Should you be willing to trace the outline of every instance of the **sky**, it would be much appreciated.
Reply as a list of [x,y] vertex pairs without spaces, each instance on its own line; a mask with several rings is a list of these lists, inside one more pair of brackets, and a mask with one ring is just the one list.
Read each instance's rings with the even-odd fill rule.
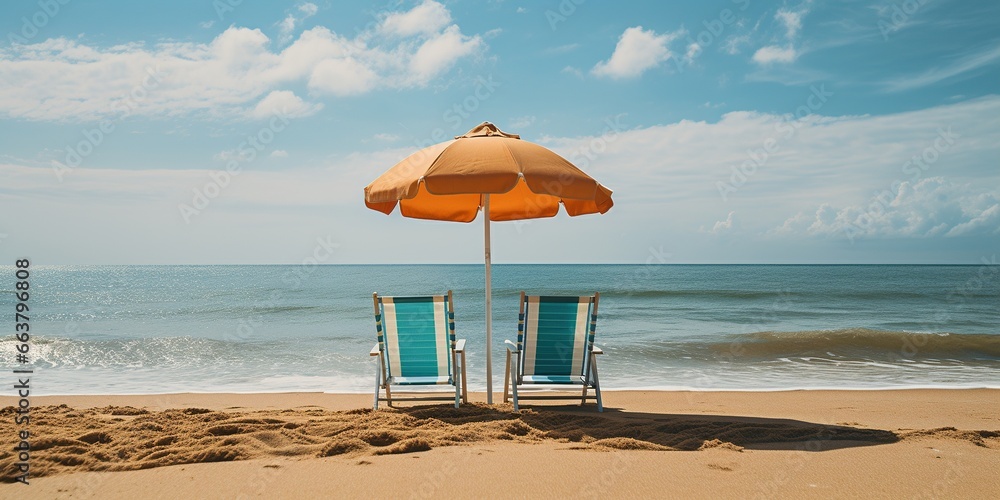
[[613,191],[615,207],[606,214],[492,224],[493,261],[497,263],[995,263],[1000,241],[1000,4],[993,1],[921,0],[812,1],[600,2],[592,0],[316,2],[54,0],[2,3],[0,15],[0,264],[28,256],[35,265],[118,264],[474,263],[483,261],[482,217],[468,224],[413,220],[365,209],[362,188],[409,153],[488,122],[560,153]]

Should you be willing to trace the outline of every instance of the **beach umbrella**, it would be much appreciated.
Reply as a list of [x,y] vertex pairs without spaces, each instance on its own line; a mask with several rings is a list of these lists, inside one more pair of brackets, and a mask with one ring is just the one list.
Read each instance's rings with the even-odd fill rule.
[[490,222],[555,217],[561,203],[569,216],[607,212],[613,205],[610,191],[561,156],[539,145],[520,139],[519,135],[504,133],[491,123],[484,122],[463,135],[422,149],[405,158],[364,188],[366,207],[389,215],[399,204],[401,215],[412,218],[472,223],[480,211],[484,212],[487,402],[492,404],[492,370],[491,257]]

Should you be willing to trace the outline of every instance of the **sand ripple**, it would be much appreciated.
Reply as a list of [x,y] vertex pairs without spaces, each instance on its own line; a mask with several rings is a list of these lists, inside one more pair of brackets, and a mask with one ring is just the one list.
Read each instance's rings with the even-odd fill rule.
[[[683,450],[723,449],[737,452],[754,447],[817,450],[843,446],[872,445],[931,436],[967,440],[981,446],[1000,447],[1000,433],[989,431],[960,431],[952,428],[899,432],[783,420],[736,417],[709,417],[613,412],[597,415],[567,410],[536,408],[514,413],[509,406],[472,404],[456,409],[445,405],[378,410],[330,411],[309,407],[281,410],[221,411],[193,408],[150,411],[140,408],[112,406],[79,410],[65,405],[33,408],[31,416],[31,477],[88,471],[123,471],[192,463],[244,460],[271,456],[294,457],[382,455],[426,451],[436,447],[503,442],[531,443],[556,442],[569,444],[568,449]],[[13,406],[0,410],[0,435],[13,435]],[[8,446],[0,452],[0,470],[13,472],[16,455]]]

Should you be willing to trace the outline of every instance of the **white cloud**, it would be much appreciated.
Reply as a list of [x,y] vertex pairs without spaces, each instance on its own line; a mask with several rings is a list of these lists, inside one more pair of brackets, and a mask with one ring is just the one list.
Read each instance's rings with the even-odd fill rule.
[[[759,19],[750,30],[738,35],[734,34],[726,39],[722,46],[723,50],[730,55],[734,55],[740,53],[743,45],[750,45],[754,36],[761,26],[761,22]],[[737,28],[743,28],[743,21],[735,23]]]
[[693,63],[694,59],[703,51],[700,45],[696,43],[692,43],[688,45],[684,58],[685,63],[689,64]]
[[575,50],[581,46],[579,43],[572,43],[558,46],[550,47],[543,50],[542,53],[548,55],[555,55],[567,53]]
[[618,79],[638,77],[646,71],[657,66],[673,56],[667,45],[682,33],[677,32],[658,35],[652,30],[645,30],[640,26],[627,28],[622,34],[611,57],[606,61],[599,62],[591,71],[594,75]]
[[225,150],[213,155],[213,159],[217,161],[221,161],[223,162],[238,158],[236,150]]
[[307,103],[290,91],[272,91],[263,99],[249,112],[249,116],[253,118],[260,119],[268,118],[279,115],[291,118],[303,117],[311,115],[323,108],[322,104],[313,104]]
[[214,26],[215,21],[213,20],[203,22],[199,23],[199,26],[204,29],[208,29]]
[[795,12],[780,8],[774,17],[784,24],[786,31],[786,38],[790,40],[795,38],[802,26],[801,21],[804,12]]
[[312,3],[304,3],[298,7],[298,10],[304,14],[304,18],[310,17],[318,13],[318,6]]
[[942,68],[935,68],[919,74],[894,78],[883,82],[884,89],[891,91],[900,91],[924,87],[950,78],[969,73],[989,65],[1000,63],[1000,45],[986,49],[978,50],[956,58],[955,62]]
[[753,61],[759,64],[766,65],[777,63],[788,63],[792,62],[796,59],[797,55],[796,51],[790,47],[766,46],[757,50],[752,57]]
[[455,24],[425,41],[417,50],[409,60],[409,74],[412,81],[420,85],[424,85],[431,80],[451,67],[457,60],[472,54],[482,46],[482,39],[478,37],[468,37],[462,34]]
[[301,13],[301,17],[298,17],[293,13],[288,14],[278,25],[280,35],[279,40],[282,44],[288,43],[292,38],[296,26],[306,19],[315,15],[318,11],[318,6],[311,3],[306,3],[299,6],[297,10]]
[[[682,262],[881,260],[939,260],[943,248],[951,261],[979,259],[977,253],[996,246],[1000,197],[1000,174],[995,165],[1000,152],[1000,97],[995,96],[908,112],[876,116],[809,116],[791,121],[785,116],[749,111],[732,112],[713,122],[687,120],[642,128],[630,126],[625,115],[611,131],[595,131],[595,135],[538,139],[613,190],[616,207],[604,217],[582,217],[570,224],[554,221],[516,227],[530,232],[530,239],[517,238],[512,224],[497,224],[497,232],[509,231],[510,238],[496,238],[516,256],[516,247],[530,241],[548,263],[595,259],[643,261],[648,255],[646,248],[664,246]],[[346,226],[335,227],[360,249],[352,262],[397,262],[391,253],[370,253],[371,241],[385,231],[372,229],[359,197],[360,188],[412,151],[413,145],[375,144],[374,149],[332,159],[324,169],[290,168],[274,172],[249,162],[196,222],[186,226],[178,215],[178,203],[191,203],[192,190],[212,181],[206,169],[102,169],[97,156],[56,183],[52,168],[0,164],[5,189],[0,198],[32,216],[22,220],[50,230],[31,233],[15,218],[1,230],[19,239],[18,247],[37,248],[39,255],[60,247],[58,241],[93,241],[92,235],[134,234],[139,247],[120,250],[83,246],[64,259],[73,262],[129,262],[141,255],[147,262],[231,262],[233,251],[258,240],[261,231],[313,241],[315,228],[331,221],[310,215],[329,212],[314,207],[329,207],[358,215],[342,218]],[[879,246],[887,253],[836,253],[835,247],[859,249],[859,245],[835,245],[837,217],[868,209],[874,193],[901,181],[888,201],[900,200],[876,226],[871,239],[887,236],[907,241]],[[436,240],[455,238],[475,246],[477,235],[461,225],[400,223],[400,230]],[[734,167],[741,167],[770,138],[777,146],[724,202],[716,183],[730,182]],[[925,168],[909,169],[906,162],[935,145],[939,127],[951,125],[960,137]],[[587,234],[612,234],[614,238],[567,257],[564,241],[585,238]],[[205,238],[228,241],[216,254],[177,251],[177,247]],[[740,233],[739,246],[720,247],[709,230],[725,231]],[[239,256],[266,263],[270,255],[254,250]],[[439,257],[467,262],[476,259],[465,252]],[[233,237],[234,228],[246,226],[246,240]],[[238,159],[238,150],[219,154],[219,159]],[[299,235],[281,232],[299,223]],[[294,197],[273,196],[275,192],[297,193]],[[297,211],[268,210],[276,205]]]
[[750,42],[750,35],[740,35],[738,36],[730,36],[723,44],[723,48],[728,54],[733,55],[740,53],[742,45],[748,45]]
[[[820,214],[821,227],[830,227],[846,206],[867,207],[873,194],[905,180],[911,187],[930,177],[945,177],[955,186],[924,195],[908,207],[914,213],[935,195],[960,201],[961,214],[950,219],[927,217],[951,223],[941,236],[985,226],[991,219],[992,200],[1000,197],[1000,171],[994,167],[1000,154],[1000,97],[995,96],[910,112],[876,116],[844,116],[828,117],[812,114],[798,118],[757,112],[737,111],[726,113],[717,122],[691,121],[632,129],[623,126],[619,133],[540,141],[574,163],[615,191],[615,204],[658,215],[642,221],[650,230],[680,234],[713,229],[718,220],[710,214],[737,212],[740,230],[745,234],[782,234],[802,237]],[[951,125],[958,138],[946,148],[940,131]],[[915,164],[913,157],[937,159],[929,163]],[[685,214],[677,218],[663,218],[661,214]],[[763,150],[765,143],[773,150],[769,153]],[[775,230],[789,222],[784,231]],[[810,95],[802,94],[804,104]]]
[[730,232],[734,226],[734,221],[735,211],[730,211],[725,221],[716,221],[711,230],[706,230],[703,226],[699,231],[717,235]]
[[[795,40],[802,26],[802,19],[808,12],[807,10],[793,11],[786,9],[779,9],[774,17],[784,28],[785,45],[772,44],[760,48],[753,54],[752,59],[755,63],[766,66],[776,64],[787,64],[795,61],[800,54],[795,47]],[[728,48],[731,54],[737,52],[741,39],[731,39],[732,44]]]
[[373,136],[374,139],[381,141],[389,142],[393,142],[399,139],[399,135],[388,133],[378,133]]
[[378,80],[378,75],[362,62],[351,57],[325,59],[316,64],[309,79],[308,84],[310,89],[342,96],[361,94],[368,92],[375,86]]
[[519,7],[516,9],[516,13],[520,14],[528,12],[527,11],[527,9],[523,7]]
[[802,212],[788,219],[773,232],[780,234],[795,234],[824,235],[842,237],[911,238],[966,236],[980,234],[1000,234],[1000,201],[994,194],[977,189],[970,185],[959,185],[940,177],[932,177],[915,182],[903,180],[895,191],[886,191],[870,198],[866,203],[848,206],[838,209],[829,204],[822,204],[812,217]]
[[509,126],[513,130],[529,127],[536,121],[536,117],[532,115],[527,115],[512,119]]
[[976,233],[980,231],[995,234],[1000,234],[1000,204],[998,204],[996,198],[992,198],[993,205],[977,214],[973,211],[968,220],[957,225],[949,230],[946,236],[963,236]]
[[275,150],[271,152],[269,156],[273,158],[284,158],[288,157],[288,152],[285,150]]
[[278,23],[278,26],[280,34],[280,40],[282,43],[286,43],[291,40],[296,23],[296,19],[293,14],[289,14],[285,19]]
[[407,12],[389,14],[383,21],[380,29],[384,33],[402,37],[410,37],[420,34],[429,35],[437,32],[448,25],[451,21],[450,13],[444,5],[432,0],[425,0],[424,2]]
[[561,71],[561,73],[568,74],[581,78],[584,76],[582,71],[580,69],[570,66],[565,66]]
[[[440,22],[420,25],[420,29],[408,29],[410,19],[427,19],[429,10],[440,19],[450,19],[446,9],[434,2],[425,2],[412,10],[390,15],[397,34],[413,32],[414,36],[389,39],[375,36],[381,26],[348,39],[320,25],[305,31],[280,51],[272,48],[272,41],[258,29],[230,27],[208,43],[166,41],[150,45],[132,43],[109,47],[89,46],[86,41],[58,38],[0,49],[0,81],[18,81],[19,85],[6,88],[0,96],[0,117],[48,121],[91,121],[128,115],[167,116],[200,114],[211,117],[245,115],[247,108],[272,92],[305,83],[317,98],[325,94],[340,96],[362,94],[380,88],[425,87],[459,62],[486,47],[481,36],[465,36],[457,25],[442,26]],[[298,10],[307,16],[313,9]],[[416,17],[406,17],[416,10]]]

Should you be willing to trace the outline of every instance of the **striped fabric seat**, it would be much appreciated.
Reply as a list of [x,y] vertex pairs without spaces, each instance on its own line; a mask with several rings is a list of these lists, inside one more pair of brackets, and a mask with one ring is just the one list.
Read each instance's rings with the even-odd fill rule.
[[[581,405],[587,401],[589,388],[594,388],[598,410],[603,412],[595,356],[604,352],[594,346],[599,293],[589,296],[527,296],[522,291],[517,342],[506,341],[508,348],[505,382],[505,402],[509,399],[508,391],[512,390],[515,410],[519,408],[517,386],[527,384],[573,384],[582,386]],[[544,396],[545,399],[562,398],[557,396]]]
[[[464,362],[464,339],[456,341],[452,294],[450,290],[447,295],[416,297],[390,297],[373,294],[377,336],[378,342],[370,352],[370,356],[379,356],[379,365],[376,369],[376,390],[374,404],[376,410],[380,400],[388,402],[391,407],[393,399],[390,385],[450,385],[455,387],[455,406],[459,406],[461,396],[465,397]],[[384,399],[379,396],[382,389],[387,393]],[[431,400],[442,398],[423,398]]]

